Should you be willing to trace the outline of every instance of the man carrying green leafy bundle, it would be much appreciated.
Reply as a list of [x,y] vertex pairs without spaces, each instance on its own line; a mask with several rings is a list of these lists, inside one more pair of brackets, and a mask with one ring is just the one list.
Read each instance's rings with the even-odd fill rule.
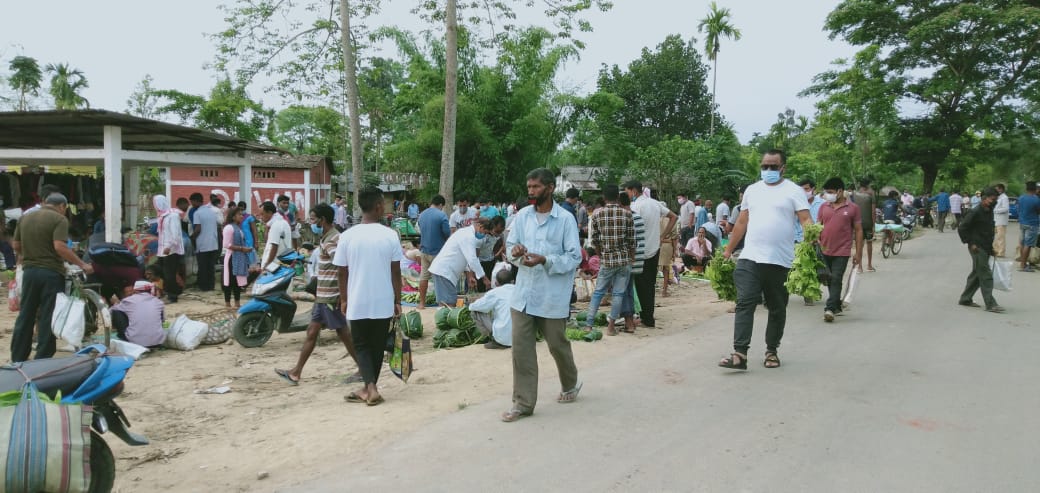
[[764,296],[769,313],[766,330],[766,349],[765,368],[776,368],[780,366],[778,350],[786,322],[786,312],[789,294],[785,286],[789,270],[794,260],[795,228],[791,218],[796,217],[805,228],[810,225],[809,205],[803,189],[794,183],[782,177],[787,159],[782,150],[768,150],[763,156],[760,165],[762,179],[747,188],[742,201],[740,214],[723,255],[727,258],[731,257],[734,247],[747,237],[734,274],[737,293],[734,328],[734,353],[718,362],[719,367],[743,370],[747,370],[747,353],[752,335],[755,309]]
[[853,266],[859,266],[861,262],[864,238],[860,212],[858,206],[846,198],[844,191],[844,186],[840,178],[835,177],[825,181],[823,199],[825,203],[818,212],[819,223],[824,227],[819,240],[823,253],[823,260],[830,273],[829,293],[823,317],[826,322],[833,322],[836,315],[842,312],[842,281],[852,252],[853,238],[855,245],[855,256],[851,258]]

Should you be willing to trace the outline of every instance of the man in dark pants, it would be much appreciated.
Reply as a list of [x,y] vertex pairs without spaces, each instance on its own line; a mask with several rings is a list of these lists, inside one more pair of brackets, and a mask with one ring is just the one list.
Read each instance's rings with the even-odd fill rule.
[[991,257],[994,253],[993,245],[994,241],[994,218],[993,209],[999,195],[995,188],[989,187],[983,191],[983,197],[980,205],[970,211],[965,215],[958,228],[958,233],[962,242],[968,245],[968,250],[972,260],[972,270],[967,279],[966,286],[959,299],[959,304],[963,306],[980,307],[972,299],[976,291],[981,289],[987,312],[1001,313],[1006,310],[998,304],[993,296],[993,275],[989,264]]
[[861,213],[857,205],[851,202],[845,194],[842,179],[835,177],[824,182],[824,192],[822,196],[824,204],[819,210],[818,221],[824,228],[819,240],[822,249],[824,262],[831,274],[829,285],[829,293],[824,312],[824,321],[833,322],[836,315],[842,312],[841,298],[844,275],[855,245],[855,255],[851,258],[853,267],[861,265],[864,237],[863,233]]
[[656,323],[654,315],[655,299],[655,291],[662,234],[661,219],[668,217],[668,222],[663,231],[672,231],[678,218],[676,214],[668,209],[663,203],[643,195],[641,182],[631,181],[625,184],[625,190],[631,199],[631,210],[643,217],[645,228],[645,257],[642,273],[633,275],[635,288],[641,307],[640,318],[643,325],[647,327],[655,327]]
[[216,207],[208,206],[201,206],[201,195],[196,194],[192,194],[192,200],[194,204],[197,196],[199,205],[196,209],[192,220],[193,236],[198,265],[197,286],[200,291],[213,291],[215,284],[215,268],[220,249],[218,240],[219,236],[219,220]]
[[59,193],[51,193],[39,210],[22,218],[15,232],[12,245],[18,257],[18,262],[23,268],[20,311],[15,323],[11,345],[11,362],[27,361],[32,348],[32,338],[34,325],[38,330],[36,359],[49,358],[55,353],[56,343],[51,324],[57,294],[64,291],[65,269],[64,261],[78,266],[87,274],[93,273],[93,268],[78,258],[67,245],[69,223],[65,216],[68,204],[65,196]]
[[722,368],[747,370],[747,355],[752,334],[755,309],[764,297],[769,314],[766,331],[766,355],[764,366],[768,368],[779,368],[778,350],[786,322],[788,292],[784,284],[794,259],[795,217],[805,228],[812,224],[808,202],[803,189],[794,183],[782,177],[787,160],[782,150],[770,150],[763,155],[760,166],[762,180],[748,187],[745,191],[739,216],[723,255],[727,258],[731,257],[735,246],[747,237],[734,274],[734,280],[737,290],[737,300],[735,312],[733,354],[717,363]]

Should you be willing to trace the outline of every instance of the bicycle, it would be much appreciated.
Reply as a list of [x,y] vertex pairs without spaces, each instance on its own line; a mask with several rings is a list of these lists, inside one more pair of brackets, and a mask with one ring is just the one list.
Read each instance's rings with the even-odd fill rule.
[[84,332],[85,338],[94,334],[103,326],[105,338],[104,343],[107,348],[111,346],[111,312],[108,304],[99,293],[100,283],[87,283],[85,273],[76,266],[67,266],[64,293],[72,298],[84,301],[84,319],[85,323]]
[[886,238],[882,241],[881,250],[882,256],[888,259],[890,255],[899,255],[903,241],[903,235],[895,232],[892,224],[887,223],[882,227]]

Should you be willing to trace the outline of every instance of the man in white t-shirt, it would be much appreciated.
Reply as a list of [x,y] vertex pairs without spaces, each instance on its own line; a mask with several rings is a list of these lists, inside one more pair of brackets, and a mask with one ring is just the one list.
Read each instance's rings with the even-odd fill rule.
[[469,199],[463,196],[457,199],[457,206],[455,211],[449,216],[449,225],[453,233],[458,229],[470,226],[477,217],[477,209],[469,207]]
[[795,233],[794,216],[805,228],[812,223],[805,191],[796,184],[782,177],[787,159],[782,150],[769,150],[763,156],[760,167],[762,180],[748,187],[743,196],[741,211],[724,254],[727,259],[731,256],[736,245],[746,238],[734,275],[737,294],[734,328],[734,353],[719,362],[719,367],[747,370],[747,355],[752,335],[755,309],[764,297],[769,314],[766,331],[766,356],[764,364],[767,368],[779,368],[778,350],[785,326],[788,291],[784,285],[794,258]]
[[277,212],[277,206],[272,202],[268,201],[261,204],[261,211],[260,215],[266,224],[267,228],[266,237],[266,244],[264,250],[264,254],[261,264],[261,268],[265,268],[279,257],[292,249],[292,233],[289,224],[282,215]]
[[684,229],[693,225],[696,206],[692,201],[688,200],[688,196],[685,194],[678,194],[677,199],[680,206],[679,219],[680,229]]
[[365,403],[369,406],[379,405],[384,399],[379,393],[377,384],[392,318],[401,314],[401,279],[400,262],[403,257],[399,236],[394,230],[380,223],[384,212],[383,193],[376,187],[367,187],[358,193],[358,203],[362,211],[362,222],[341,234],[332,263],[339,267],[340,303],[348,321],[364,386],[361,390],[349,393],[345,400],[354,403]]
[[652,328],[657,324],[654,317],[655,294],[662,232],[661,218],[668,218],[664,231],[672,231],[678,218],[676,214],[670,210],[662,203],[647,196],[643,195],[641,182],[636,181],[630,181],[625,184],[625,189],[632,201],[631,210],[639,215],[644,219],[645,227],[645,254],[643,271],[633,276],[635,290],[641,305],[640,320],[643,325]]
[[730,214],[731,210],[730,205],[730,196],[724,195],[716,208],[715,219],[716,224],[718,224],[720,228],[724,230],[728,229],[726,226],[730,220]]
[[478,218],[472,225],[458,230],[450,236],[431,264],[429,269],[434,283],[437,305],[455,306],[457,302],[458,290],[457,282],[464,274],[470,288],[476,288],[478,279],[483,281],[485,288],[490,289],[490,281],[486,276],[477,254],[478,244],[485,239],[490,228],[491,221],[485,218]]

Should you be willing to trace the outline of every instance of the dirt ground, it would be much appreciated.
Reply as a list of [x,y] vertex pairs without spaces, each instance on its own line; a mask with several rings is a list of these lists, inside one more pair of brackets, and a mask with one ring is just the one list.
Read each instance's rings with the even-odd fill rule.
[[[387,402],[374,408],[346,402],[343,397],[360,385],[341,383],[356,367],[333,332],[326,330],[306,367],[299,387],[289,386],[274,373],[275,368],[292,368],[303,340],[303,333],[275,334],[262,348],[246,349],[232,341],[187,352],[164,350],[146,354],[129,372],[124,393],[118,400],[136,431],[152,440],[149,446],[130,447],[112,435],[105,436],[117,459],[116,492],[153,491],[185,492],[210,491],[268,492],[304,481],[328,463],[381,445],[449,413],[463,412],[467,406],[493,399],[501,401],[503,410],[509,407],[512,369],[509,350],[488,350],[480,346],[443,350],[432,349],[433,309],[423,310],[425,337],[413,341],[414,372],[406,385],[384,368],[379,387]],[[639,328],[634,335],[624,334],[592,343],[573,342],[579,370],[656,338],[696,329],[697,323],[725,313],[733,304],[719,303],[706,282],[694,280],[672,288],[670,298],[657,297],[658,329]],[[224,313],[221,295],[217,291],[204,297],[188,291],[178,304],[167,306],[168,320],[180,314],[209,321],[232,316]],[[555,368],[544,344],[539,345],[543,400],[558,393]],[[9,341],[16,314],[5,310],[0,316],[0,346]],[[194,391],[225,385],[233,389],[227,394],[198,394]],[[496,420],[497,416],[472,416],[477,420]],[[310,310],[310,303],[300,303],[300,310]]]

